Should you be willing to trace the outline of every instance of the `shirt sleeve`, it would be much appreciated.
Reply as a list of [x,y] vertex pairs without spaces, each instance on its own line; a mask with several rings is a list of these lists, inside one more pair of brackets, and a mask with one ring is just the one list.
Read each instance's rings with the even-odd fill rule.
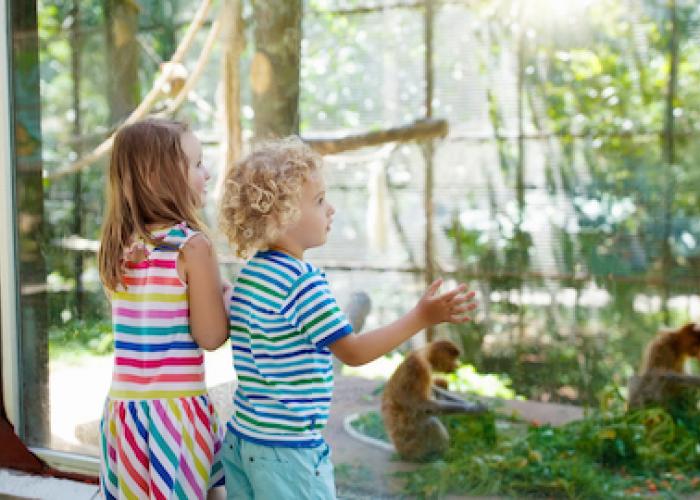
[[352,333],[352,327],[331,292],[324,274],[316,269],[299,277],[291,288],[290,292],[281,309],[281,314],[302,334],[317,348],[324,348],[341,338]]

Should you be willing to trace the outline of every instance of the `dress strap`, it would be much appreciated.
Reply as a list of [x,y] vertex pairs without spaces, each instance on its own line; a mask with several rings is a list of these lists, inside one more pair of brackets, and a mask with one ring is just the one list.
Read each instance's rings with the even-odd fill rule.
[[171,227],[162,234],[162,241],[164,246],[179,250],[193,237],[201,233],[189,227],[184,221]]

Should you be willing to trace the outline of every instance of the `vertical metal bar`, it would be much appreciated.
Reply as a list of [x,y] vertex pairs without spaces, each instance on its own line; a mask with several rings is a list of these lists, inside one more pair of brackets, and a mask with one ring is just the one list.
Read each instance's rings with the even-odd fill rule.
[[523,0],[520,0],[519,11],[520,32],[518,36],[517,59],[517,90],[518,150],[516,180],[516,194],[518,210],[518,217],[516,234],[518,253],[517,271],[519,275],[519,294],[520,304],[518,308],[518,346],[524,340],[524,311],[523,300],[524,282],[522,277],[525,272],[525,254],[527,250],[522,229],[524,218],[525,205],[524,184],[525,154],[524,132],[525,124],[525,109],[524,96],[525,72],[526,30],[524,24],[524,9]]
[[[423,149],[425,162],[424,207],[425,215],[425,279],[427,286],[435,280],[434,258],[433,225],[434,210],[433,203],[434,177],[434,148],[433,143],[431,138],[424,143]],[[424,63],[425,81],[425,115],[429,120],[432,116],[433,84],[433,29],[434,11],[433,0],[425,0],[424,29],[425,59]],[[426,330],[427,340],[431,341],[435,336],[435,327],[431,327]]]
[[[81,117],[81,65],[80,61],[81,49],[80,22],[80,0],[73,0],[72,15],[73,19],[70,33],[71,55],[71,70],[73,83],[72,94],[72,103],[74,115],[73,130],[76,158],[80,158],[82,154],[82,140],[80,140],[82,134]],[[78,170],[75,174],[74,185],[73,233],[79,237],[82,233],[83,219],[82,172]],[[82,279],[83,265],[83,251],[76,251],[74,257],[75,279],[76,286],[75,291],[75,309],[77,318],[83,318],[83,283]]]
[[664,218],[664,225],[662,247],[663,267],[662,302],[663,322],[668,325],[670,321],[670,313],[668,307],[668,301],[670,297],[670,274],[673,266],[670,239],[671,235],[672,215],[675,186],[675,174],[674,170],[676,161],[675,142],[675,127],[674,106],[677,90],[679,59],[678,21],[676,0],[669,0],[670,32],[668,53],[669,65],[669,76],[667,84],[664,127],[662,138],[662,158],[665,169]]

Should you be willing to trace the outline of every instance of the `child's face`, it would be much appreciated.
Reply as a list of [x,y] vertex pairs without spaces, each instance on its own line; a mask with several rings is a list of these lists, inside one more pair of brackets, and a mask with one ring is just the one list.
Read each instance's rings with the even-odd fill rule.
[[285,237],[291,240],[301,251],[323,245],[326,241],[327,235],[331,228],[332,220],[335,209],[326,199],[326,191],[325,182],[321,173],[317,171],[310,175],[304,184],[300,204],[301,215],[299,220],[285,232]]
[[181,135],[181,146],[183,151],[187,158],[188,166],[187,174],[188,178],[188,182],[193,191],[198,195],[199,207],[204,206],[206,199],[206,184],[210,177],[209,173],[202,163],[202,149],[199,141],[192,132],[188,131]]

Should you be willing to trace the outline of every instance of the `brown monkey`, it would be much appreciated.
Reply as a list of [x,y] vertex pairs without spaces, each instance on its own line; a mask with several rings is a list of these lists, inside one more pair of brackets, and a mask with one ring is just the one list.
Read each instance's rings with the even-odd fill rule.
[[[404,459],[418,461],[440,455],[446,451],[449,445],[449,434],[436,415],[450,413],[482,413],[486,411],[486,407],[480,404],[471,404],[449,395],[446,391],[437,389],[432,384],[432,370],[452,374],[458,367],[459,350],[455,344],[448,340],[438,340],[417,351],[411,352],[398,367],[385,386],[382,399],[382,413],[385,427],[398,452]],[[434,394],[444,399],[435,399]]]
[[629,408],[638,408],[654,404],[663,404],[676,397],[684,388],[693,387],[700,387],[700,377],[684,374],[684,364],[687,358],[692,357],[700,358],[700,325],[689,323],[679,329],[660,332],[650,341],[645,350],[638,376],[632,378],[629,385]]
[[184,65],[178,63],[168,62],[160,63],[160,68],[162,73],[168,72],[169,74],[165,84],[162,89],[165,94],[172,98],[176,97],[180,92],[184,86],[187,80],[188,72]]

